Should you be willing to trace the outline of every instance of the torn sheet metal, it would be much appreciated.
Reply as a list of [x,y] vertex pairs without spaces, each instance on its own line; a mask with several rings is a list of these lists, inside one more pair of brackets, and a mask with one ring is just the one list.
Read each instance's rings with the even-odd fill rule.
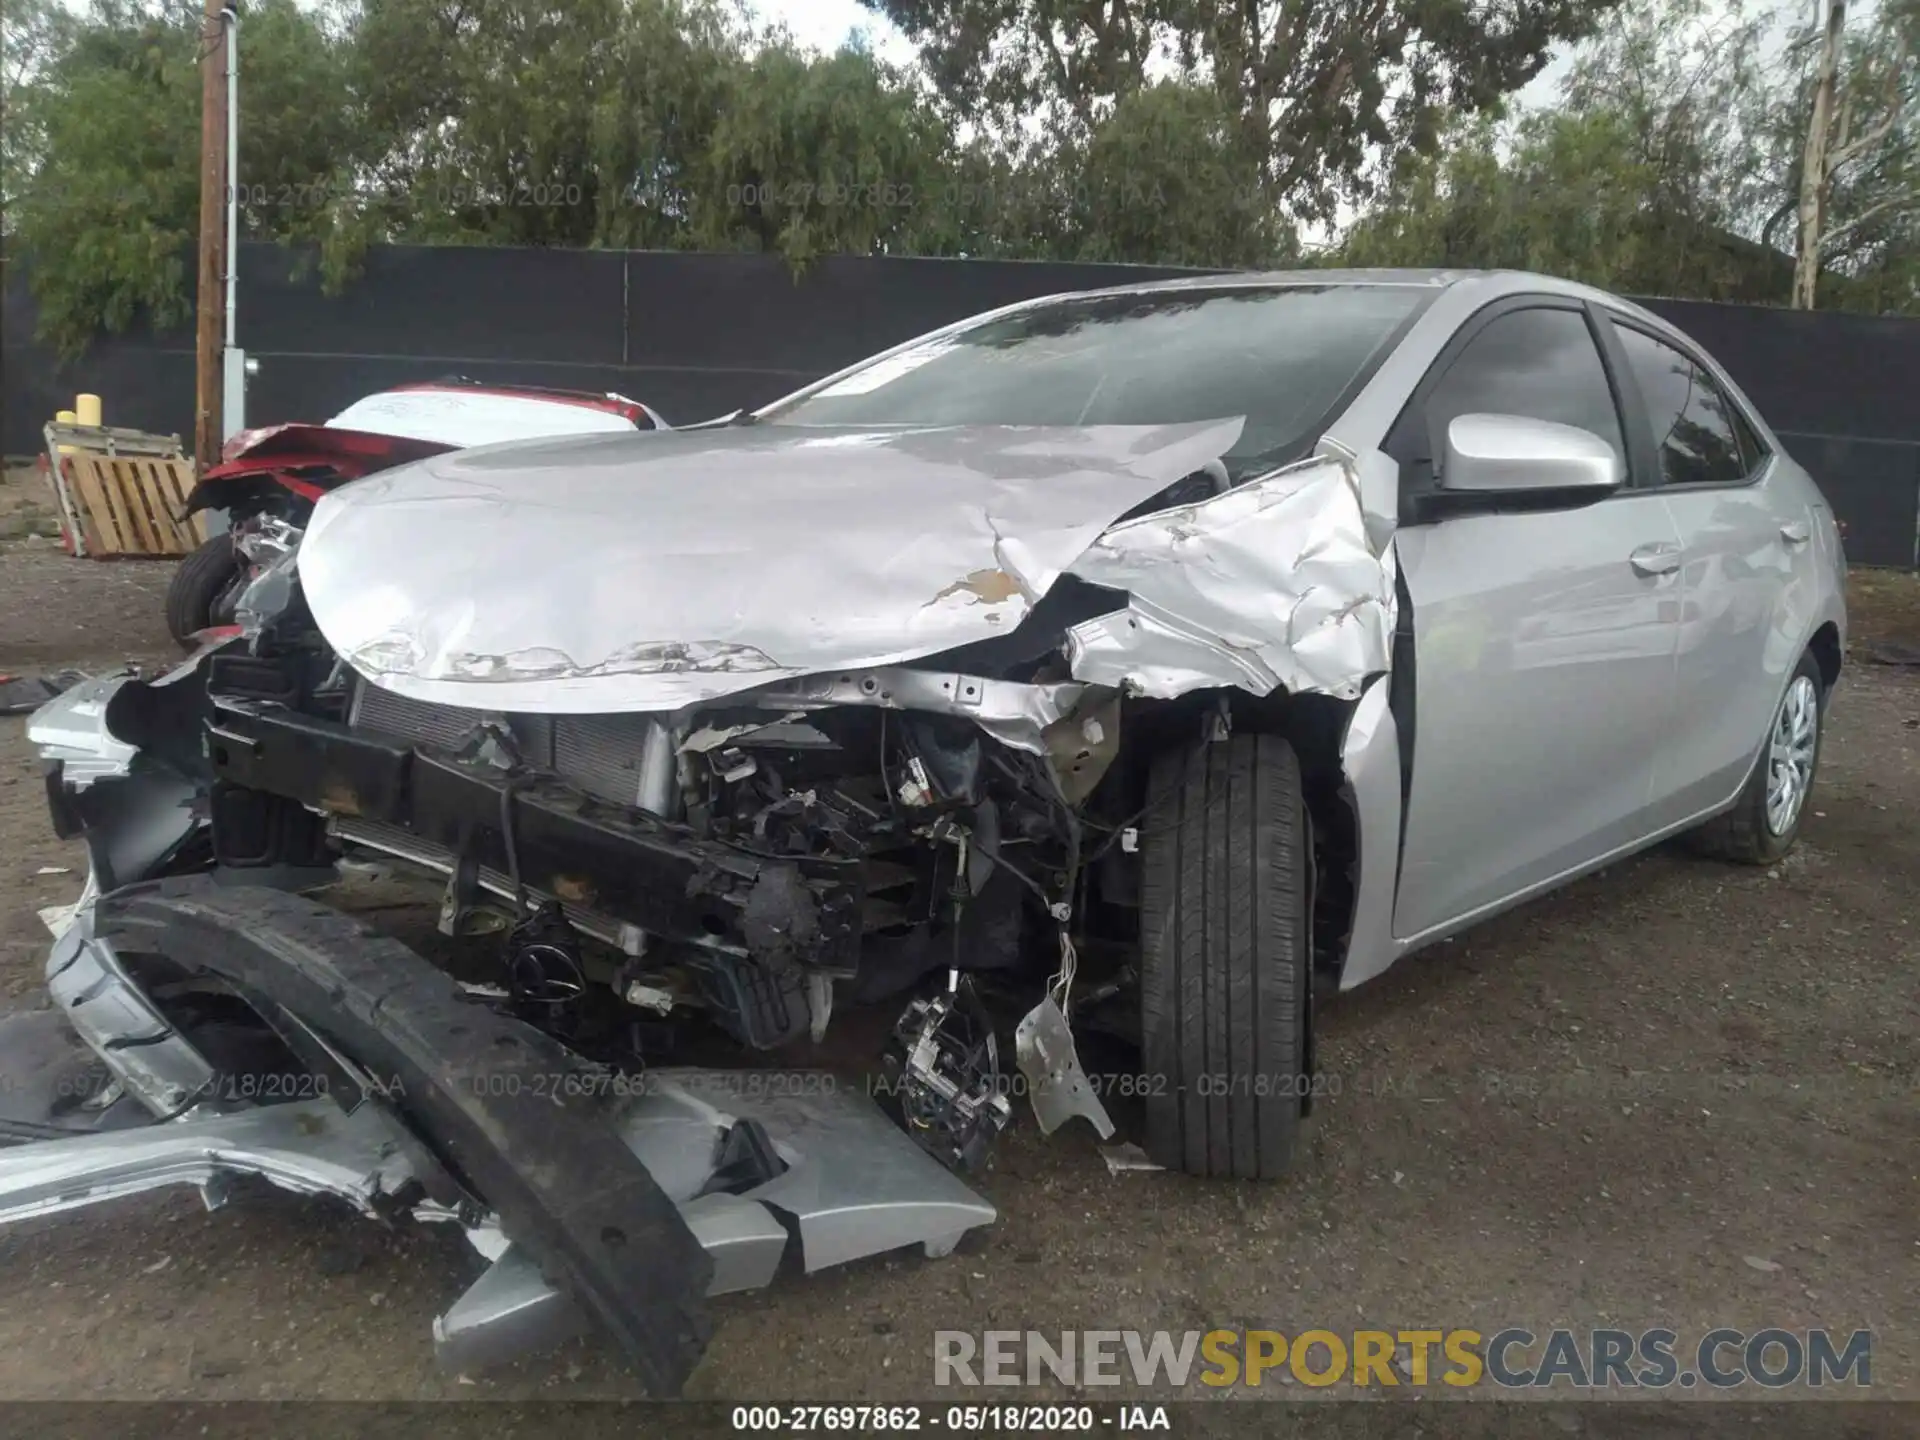
[[[932,1259],[947,1255],[969,1229],[993,1222],[997,1211],[888,1120],[868,1096],[823,1072],[764,1072],[668,1068],[649,1071],[646,1091],[625,1104],[617,1125],[624,1141],[661,1185],[715,1264],[710,1296],[767,1287],[797,1240],[800,1264],[809,1273],[917,1245]],[[443,1369],[466,1372],[550,1347],[586,1328],[588,1321],[576,1304],[553,1288],[517,1248],[509,1248],[434,1324],[436,1358]],[[786,1168],[778,1175],[735,1194],[713,1189],[721,1138],[740,1120],[759,1125]]]
[[1345,797],[1352,808],[1357,829],[1358,849],[1353,907],[1339,986],[1346,990],[1386,970],[1401,952],[1392,932],[1394,889],[1398,874],[1401,835],[1402,771],[1396,720],[1389,704],[1389,684],[1379,679],[1369,687],[1351,713],[1341,744],[1341,765],[1345,780]]
[[1068,716],[1048,727],[1041,738],[1060,796],[1070,805],[1078,806],[1093,792],[1119,754],[1123,705],[1119,693],[1093,690],[1093,697]]
[[1371,531],[1362,501],[1360,466],[1341,457],[1326,454],[1209,499],[1141,517],[1105,532],[1069,570],[1087,581],[1129,593],[1129,607],[1073,626],[1068,633],[1069,668],[1077,679],[1162,698],[1224,684],[1263,694],[1276,688],[1357,697],[1366,676],[1387,670],[1394,619],[1394,574],[1391,548],[1375,542],[1384,525],[1377,514]]
[[[669,1068],[649,1072],[646,1091],[624,1104],[617,1125],[624,1141],[670,1197],[715,1264],[709,1295],[761,1288],[772,1283],[797,1234],[800,1265],[809,1273],[915,1245],[934,1258],[948,1254],[968,1230],[994,1221],[997,1211],[884,1117],[869,1097],[821,1072],[753,1072]],[[444,1368],[466,1371],[549,1346],[585,1328],[583,1313],[511,1247],[435,1325],[436,1356]],[[714,1189],[721,1137],[742,1120],[758,1125],[785,1167],[781,1174],[735,1193]]]
[[1356,456],[1329,441],[1323,443],[1321,452],[1324,457],[1338,460],[1350,467],[1361,508],[1369,547],[1375,554],[1386,555],[1397,526],[1400,468],[1397,462],[1380,450],[1365,450]]
[[[443,1370],[459,1373],[482,1370],[541,1353],[591,1329],[591,1320],[570,1297],[550,1286],[531,1257],[510,1243],[491,1265],[434,1323],[432,1329],[436,1360]],[[680,1213],[715,1265],[709,1297],[768,1287],[791,1238],[783,1225],[761,1204],[716,1192],[687,1201]],[[478,1249],[483,1231],[468,1230]]]
[[626,1143],[670,1195],[683,1204],[709,1187],[717,1138],[738,1120],[760,1125],[787,1168],[779,1175],[738,1194],[791,1217],[798,1231],[803,1268],[809,1273],[898,1248],[919,1244],[931,1257],[947,1254],[967,1230],[993,1222],[997,1211],[887,1119],[867,1095],[824,1072],[759,1072],[669,1068],[649,1071],[647,1093],[629,1106],[618,1124]]
[[29,1144],[0,1151],[0,1223],[47,1215],[178,1184],[197,1185],[215,1202],[224,1179],[234,1174],[254,1174],[295,1193],[336,1195],[375,1216],[414,1176],[396,1124],[374,1105],[348,1113],[326,1098],[222,1113],[206,1112],[174,1122]]
[[600,436],[443,454],[342,487],[320,502],[300,553],[301,580],[316,623],[337,652],[374,683],[419,700],[516,712],[568,713],[671,709],[802,676],[893,664],[1008,632],[1115,518],[1232,448],[1244,423],[1236,419],[1168,426],[839,428],[763,425],[630,436]]
[[1076,712],[1091,691],[1097,701],[1104,696],[1087,685],[1072,682],[1028,684],[963,674],[893,667],[822,674],[743,693],[737,699],[756,705],[799,712],[845,706],[863,706],[952,715],[968,719],[1005,745],[1037,754],[1048,753],[1043,731]]
[[27,737],[44,761],[60,763],[65,784],[77,791],[90,786],[95,780],[124,777],[130,771],[137,748],[113,736],[106,724],[107,704],[130,677],[129,672],[83,680],[41,704],[27,721]]
[[1032,1106],[1043,1134],[1049,1135],[1076,1115],[1086,1118],[1103,1140],[1112,1138],[1114,1125],[1080,1064],[1069,1020],[1050,993],[1017,1024],[1015,1039],[1016,1062],[1028,1083]]

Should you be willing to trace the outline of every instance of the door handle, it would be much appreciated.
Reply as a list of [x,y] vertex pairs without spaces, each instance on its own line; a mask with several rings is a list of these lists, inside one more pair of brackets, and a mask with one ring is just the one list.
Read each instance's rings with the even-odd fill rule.
[[1679,546],[1664,542],[1654,542],[1639,547],[1630,554],[1629,561],[1635,572],[1643,576],[1655,576],[1673,573],[1680,567],[1681,559]]
[[1790,546],[1798,546],[1806,543],[1810,537],[1810,528],[1806,523],[1797,521],[1781,525],[1780,534],[1783,541]]

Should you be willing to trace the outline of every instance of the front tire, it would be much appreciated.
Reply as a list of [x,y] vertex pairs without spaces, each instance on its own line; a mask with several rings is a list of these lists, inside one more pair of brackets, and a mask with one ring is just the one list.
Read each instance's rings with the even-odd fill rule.
[[1818,767],[1825,708],[1824,676],[1810,652],[1801,658],[1773,715],[1760,756],[1734,807],[1704,824],[1695,833],[1698,849],[1711,857],[1738,863],[1767,865],[1785,856],[1795,843]]
[[1277,735],[1247,734],[1164,755],[1149,777],[1150,808],[1142,838],[1142,1043],[1146,1085],[1146,1151],[1159,1165],[1195,1175],[1271,1179],[1291,1169],[1297,1144],[1307,1056],[1311,967],[1309,892],[1310,844],[1298,762],[1290,745]]
[[241,561],[230,534],[223,533],[207,540],[181,562],[170,583],[166,598],[166,620],[170,633],[183,648],[192,649],[194,634],[215,623],[214,612],[222,598],[238,578]]

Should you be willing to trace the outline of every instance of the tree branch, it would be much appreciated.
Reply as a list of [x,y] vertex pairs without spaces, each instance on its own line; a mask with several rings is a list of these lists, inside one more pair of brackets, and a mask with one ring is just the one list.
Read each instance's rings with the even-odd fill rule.
[[[1899,94],[1901,77],[1907,73],[1915,59],[1906,45],[1897,45],[1886,71],[1881,99],[1884,117],[1881,123],[1869,132],[1849,141],[1844,125],[1831,154],[1829,174],[1864,150],[1878,143],[1889,134],[1902,113]],[[1851,110],[1851,96],[1846,107]]]
[[1774,237],[1778,227],[1798,209],[1798,184],[1763,225],[1761,233],[1761,242],[1769,248],[1774,248]]
[[1821,236],[1819,243],[1823,250],[1832,242],[1862,227],[1870,220],[1884,213],[1909,205],[1920,207],[1920,201],[1916,201],[1914,197],[1902,194],[1887,197],[1856,214],[1843,223],[1834,227]]
[[1899,110],[1891,109],[1880,123],[1847,143],[1837,146],[1829,153],[1828,172],[1829,178],[1843,165],[1870,149],[1888,136],[1894,128],[1899,118]]
[[1056,92],[1068,98],[1070,107],[1084,128],[1090,131],[1092,127],[1090,100],[1079,88],[1070,83],[1066,62],[1054,37],[1051,23],[1044,23],[1040,38],[1048,54]]

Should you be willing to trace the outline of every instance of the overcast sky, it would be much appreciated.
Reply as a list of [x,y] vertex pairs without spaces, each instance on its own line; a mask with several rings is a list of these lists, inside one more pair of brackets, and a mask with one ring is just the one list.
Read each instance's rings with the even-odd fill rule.
[[[754,8],[764,20],[783,23],[800,43],[824,51],[836,50],[855,30],[865,30],[870,48],[884,60],[904,64],[913,60],[913,49],[890,21],[866,9],[858,0],[752,0]],[[1549,102],[1568,65],[1564,47],[1535,80],[1520,93],[1523,105]],[[1746,0],[1749,13],[1771,11],[1782,18],[1815,18],[1821,0]],[[1874,10],[1878,0],[1857,0],[1852,7],[1856,24]],[[1716,0],[1715,8],[1732,9]]]
[[[802,45],[827,53],[838,48],[857,32],[864,32],[869,48],[884,60],[901,65],[912,63],[914,50],[891,21],[865,8],[858,0],[746,0],[762,20],[783,24]],[[1549,101],[1567,65],[1564,50],[1556,55],[1545,71],[1520,93],[1523,103],[1534,104]],[[1749,10],[1773,11],[1776,15],[1815,18],[1822,0],[1746,0]],[[1852,8],[1861,20],[1877,7],[1878,0],[1856,0]],[[88,0],[61,0],[69,9],[85,10]],[[1738,0],[1712,0],[1715,5],[1738,3]]]
[[[746,0],[761,20],[784,25],[801,45],[823,52],[832,52],[857,33],[864,33],[867,45],[880,59],[906,66],[914,60],[913,48],[890,20],[867,9],[857,0]],[[1523,106],[1549,102],[1566,70],[1568,57],[1563,46],[1540,75],[1519,93]],[[1823,0],[1744,0],[1749,12],[1771,12],[1780,18],[1817,19]],[[1878,0],[1854,0],[1852,18],[1856,24],[1864,20],[1877,8]],[[66,7],[78,11],[87,9],[87,0],[60,0]],[[1731,9],[1742,0],[1710,0],[1712,8]]]
[[914,57],[912,47],[889,20],[866,9],[856,0],[754,0],[754,8],[764,21],[783,23],[800,43],[825,52],[837,49],[856,30],[865,30],[870,48],[881,58],[894,63],[906,63]]

